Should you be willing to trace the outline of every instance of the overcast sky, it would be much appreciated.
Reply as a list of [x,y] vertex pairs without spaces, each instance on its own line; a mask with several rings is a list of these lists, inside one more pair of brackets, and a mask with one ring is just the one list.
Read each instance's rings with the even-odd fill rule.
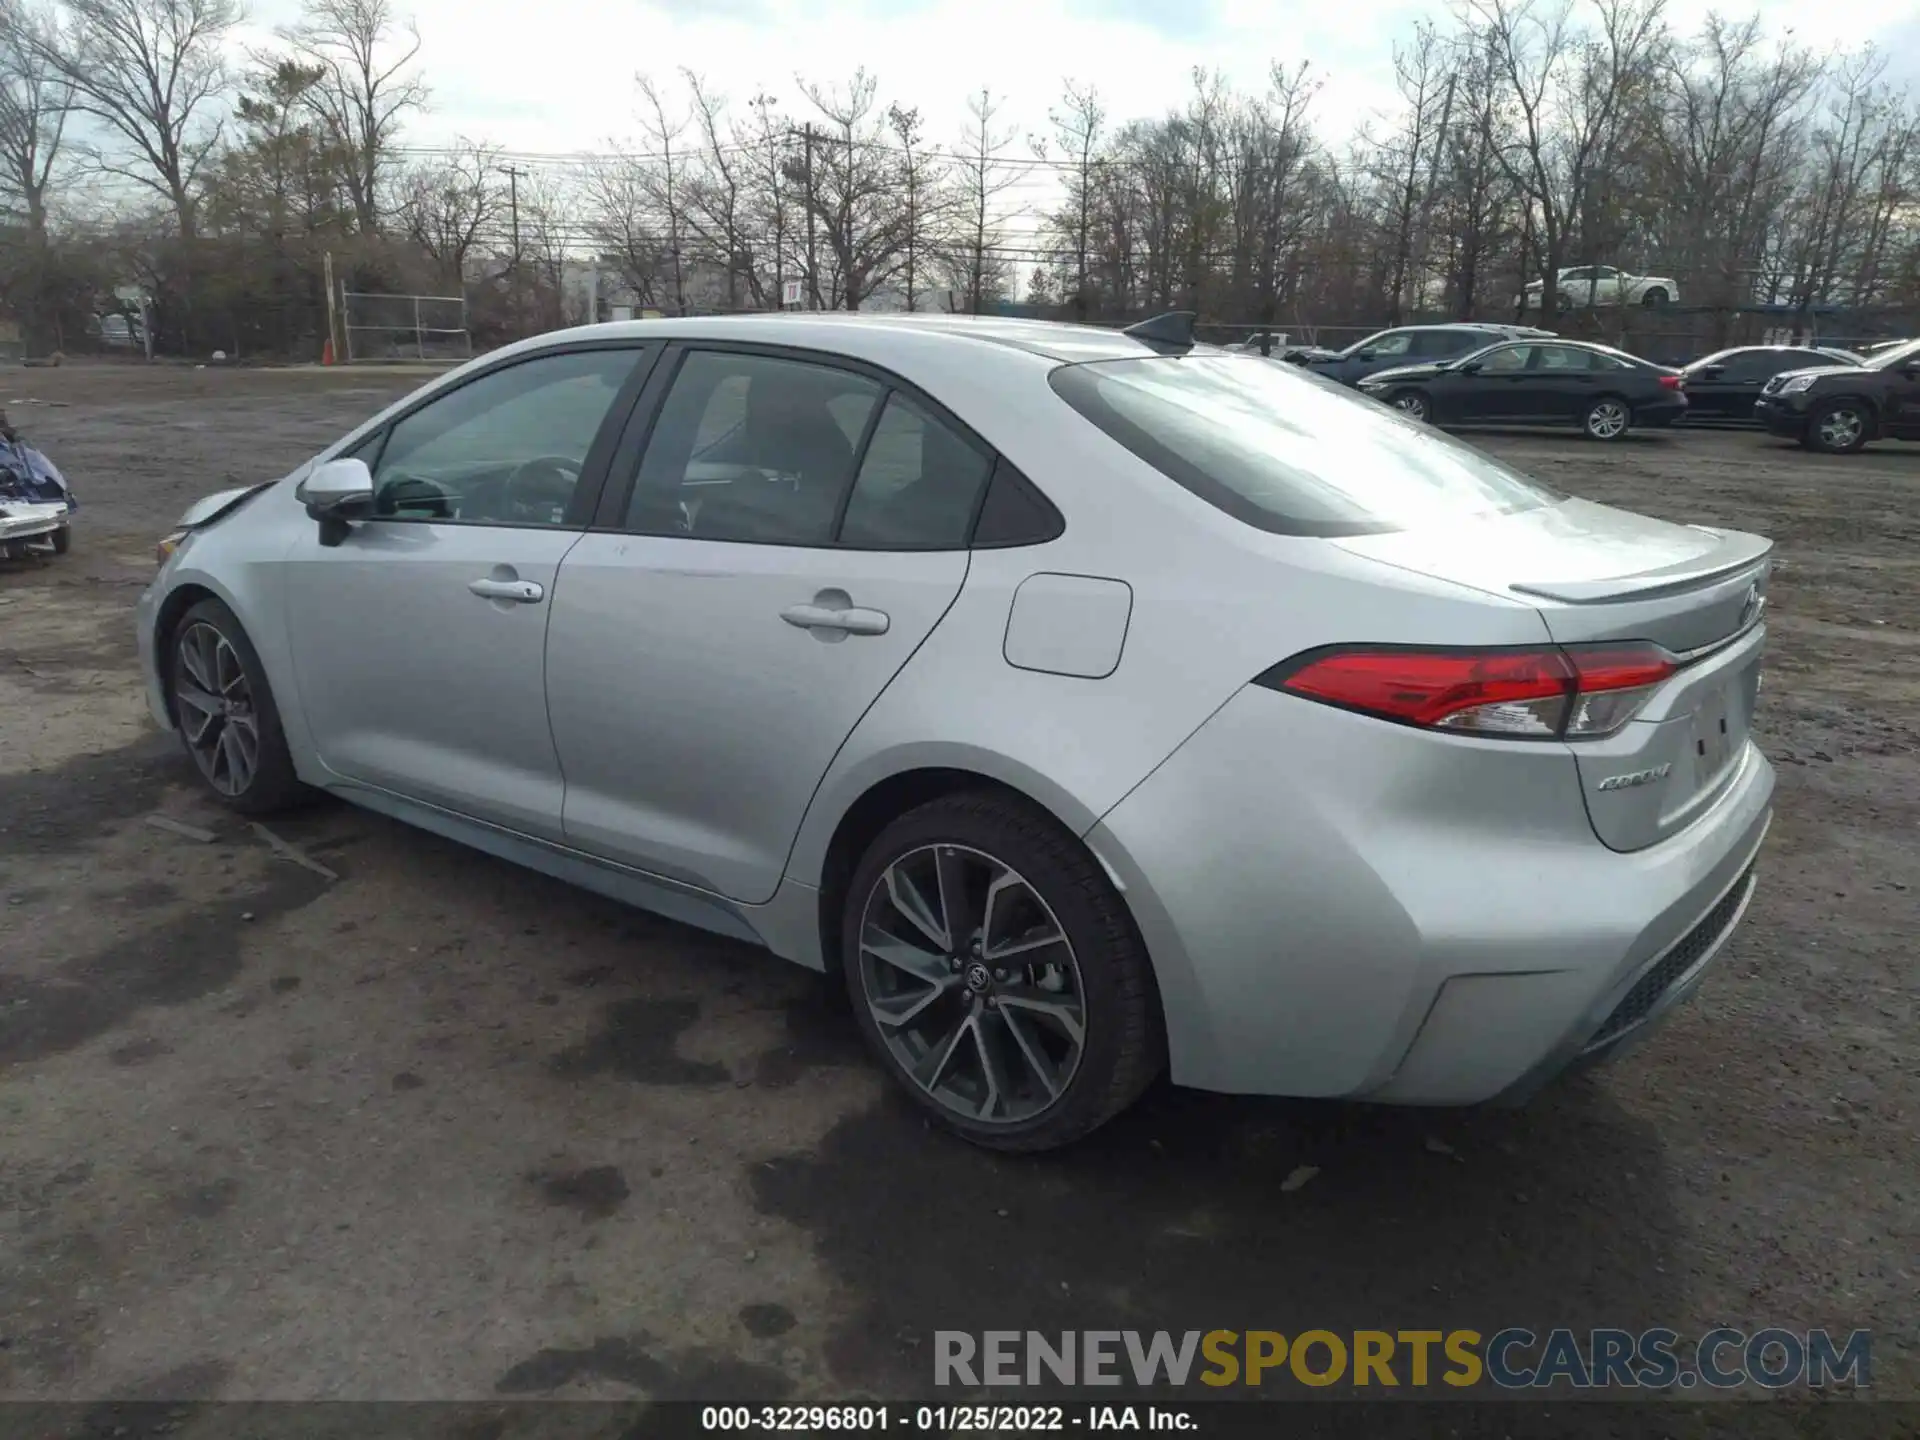
[[[1324,82],[1313,111],[1324,136],[1340,139],[1367,116],[1393,110],[1392,53],[1421,17],[1448,18],[1448,0],[863,0],[541,0],[397,0],[424,37],[421,65],[434,93],[433,108],[410,126],[410,142],[435,145],[463,135],[525,153],[572,153],[637,140],[635,71],[668,78],[688,66],[743,106],[760,89],[778,95],[798,119],[806,115],[794,76],[832,83],[863,64],[881,80],[881,101],[919,107],[935,142],[955,142],[965,122],[967,97],[984,86],[1006,99],[1005,117],[1022,135],[1043,130],[1064,76],[1096,85],[1115,120],[1160,114],[1185,98],[1194,66],[1217,68],[1241,88],[1262,89],[1271,64],[1308,61]],[[1873,40],[1891,55],[1901,77],[1920,83],[1920,0],[1758,0],[1763,17],[1779,32],[1799,22],[1802,42],[1823,48]],[[1669,0],[1669,15],[1678,30],[1693,29],[1713,6],[1705,0]],[[299,0],[257,0],[253,26],[264,29],[295,14]],[[1035,200],[1051,180],[1035,172],[1022,187]]]
[[[1193,66],[1216,68],[1242,86],[1260,87],[1271,63],[1307,61],[1325,76],[1319,118],[1329,128],[1393,104],[1391,54],[1420,18],[1447,19],[1448,4],[1387,0],[641,0],[611,5],[595,0],[398,0],[398,9],[415,17],[425,42],[421,62],[436,95],[433,110],[413,127],[422,140],[473,134],[520,152],[578,151],[636,132],[633,75],[641,69],[666,77],[688,66],[740,101],[763,88],[798,106],[794,76],[833,81],[864,65],[881,79],[882,98],[920,107],[934,132],[958,132],[968,95],[986,86],[1009,99],[1009,113],[1025,128],[1040,128],[1065,76],[1096,84],[1118,118],[1156,114],[1184,97]],[[1875,39],[1914,78],[1920,78],[1920,0],[1758,0],[1762,16],[1782,31],[1798,22],[1802,41],[1819,47]],[[1669,0],[1675,28],[1690,29],[1711,9],[1743,15],[1752,5]],[[298,12],[298,0],[262,0],[253,10],[256,25],[269,26]]]

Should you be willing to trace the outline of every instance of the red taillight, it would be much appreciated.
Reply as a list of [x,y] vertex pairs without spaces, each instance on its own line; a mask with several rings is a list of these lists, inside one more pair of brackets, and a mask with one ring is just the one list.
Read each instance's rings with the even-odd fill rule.
[[1660,385],[1664,388],[1671,390],[1682,390],[1684,386],[1683,376],[1675,375],[1662,375],[1658,377]]
[[1670,655],[1652,644],[1532,649],[1424,650],[1361,647],[1314,651],[1258,677],[1261,685],[1404,724],[1490,736],[1544,739],[1590,737],[1611,733],[1632,718],[1650,690],[1679,668]]

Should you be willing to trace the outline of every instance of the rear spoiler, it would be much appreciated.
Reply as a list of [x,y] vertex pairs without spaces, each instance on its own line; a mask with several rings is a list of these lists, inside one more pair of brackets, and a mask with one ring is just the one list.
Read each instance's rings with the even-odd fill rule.
[[1700,556],[1656,569],[1609,578],[1583,581],[1548,581],[1513,583],[1508,588],[1524,595],[1577,605],[1653,599],[1690,590],[1760,564],[1775,547],[1772,541],[1757,535],[1702,526],[1691,527],[1715,538],[1718,543]]

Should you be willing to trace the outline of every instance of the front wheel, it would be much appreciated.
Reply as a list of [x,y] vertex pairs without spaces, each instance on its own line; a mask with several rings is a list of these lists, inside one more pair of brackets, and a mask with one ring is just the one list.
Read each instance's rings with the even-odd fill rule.
[[1625,402],[1615,397],[1601,397],[1590,406],[1583,419],[1583,431],[1589,438],[1606,442],[1618,440],[1627,432],[1632,422],[1631,409]]
[[1869,415],[1858,401],[1834,401],[1819,406],[1809,417],[1805,441],[1809,448],[1832,454],[1849,454],[1859,451],[1866,443],[1870,429]]
[[1670,298],[1667,291],[1660,287],[1652,287],[1642,295],[1642,306],[1649,308],[1653,308],[1665,305]]
[[1430,424],[1432,417],[1432,408],[1430,398],[1419,390],[1405,389],[1394,393],[1389,402],[1393,409],[1416,421]]
[[170,640],[168,686],[176,728],[204,784],[222,805],[244,814],[264,814],[286,808],[300,798],[303,788],[295,773],[263,665],[237,618],[223,602],[210,598],[191,607],[177,625]]
[[64,555],[70,552],[71,546],[71,529],[69,525],[64,525],[52,533],[50,540],[54,555]]
[[1045,815],[1013,797],[983,792],[941,797],[898,818],[872,843],[853,875],[843,906],[841,958],[858,1022],[871,1049],[915,1103],[940,1124],[979,1145],[1004,1151],[1040,1151],[1078,1140],[1132,1103],[1160,1070],[1165,1047],[1149,959],[1119,895],[1084,846]]

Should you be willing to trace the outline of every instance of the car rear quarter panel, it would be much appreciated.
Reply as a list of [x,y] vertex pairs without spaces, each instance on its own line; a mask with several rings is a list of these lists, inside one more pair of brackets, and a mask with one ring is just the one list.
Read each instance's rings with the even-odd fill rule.
[[[1082,836],[1254,677],[1293,653],[1337,641],[1476,644],[1535,644],[1548,638],[1536,610],[1349,554],[1322,540],[1266,534],[1229,517],[1168,480],[1069,409],[1045,384],[971,389],[969,376],[935,391],[1043,489],[1066,516],[1065,534],[1046,545],[975,551],[961,594],[945,618],[856,728],[823,778],[789,859],[788,880],[817,887],[839,819],[873,786],[905,771],[936,766],[974,771],[1020,790]],[[1027,578],[1043,572],[1122,580],[1134,596],[1122,652],[1113,673],[1097,679],[1018,668],[1006,659],[1004,644],[1015,595]],[[1283,727],[1270,736],[1273,762],[1322,766],[1339,757],[1296,750]]]

